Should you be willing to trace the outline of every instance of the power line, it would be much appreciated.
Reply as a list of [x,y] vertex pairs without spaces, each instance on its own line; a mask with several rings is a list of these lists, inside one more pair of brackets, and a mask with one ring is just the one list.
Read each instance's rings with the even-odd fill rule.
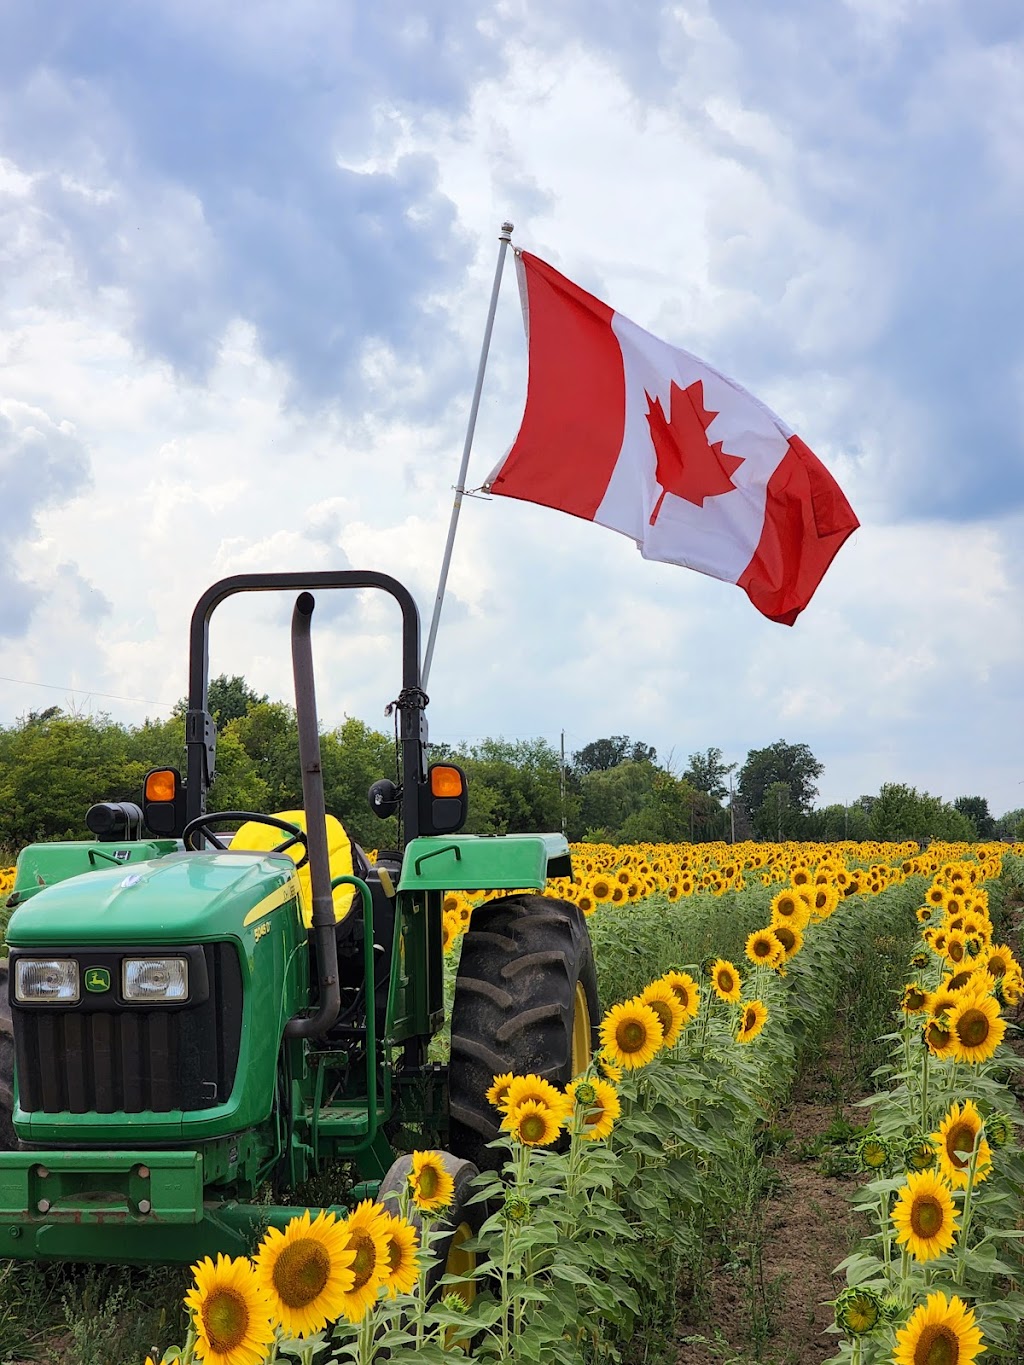
[[122,696],[117,694],[110,694],[92,689],[41,683],[36,681],[19,679],[0,674],[0,681],[69,693],[73,695],[89,696],[140,704],[153,705],[169,710],[173,710],[176,703],[168,703],[156,700]]

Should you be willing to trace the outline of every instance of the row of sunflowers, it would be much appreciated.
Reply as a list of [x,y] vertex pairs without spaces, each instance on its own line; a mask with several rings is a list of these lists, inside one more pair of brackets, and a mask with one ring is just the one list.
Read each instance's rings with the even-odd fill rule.
[[1006,1042],[1024,995],[1024,973],[1009,945],[995,941],[980,859],[951,859],[938,868],[916,913],[922,929],[900,1005],[901,1025],[893,1040],[893,1058],[885,1072],[886,1088],[872,1098],[873,1130],[862,1146],[863,1161],[875,1177],[860,1190],[858,1201],[874,1230],[840,1268],[850,1285],[836,1303],[836,1322],[848,1340],[836,1361],[971,1365],[986,1351],[1019,1360],[1024,1296],[1015,1286],[1022,1272],[1020,1212],[1024,1198],[1024,1170],[1018,1134],[1021,1117],[1010,1084],[1021,1064]]
[[[1013,1268],[984,1252],[980,1187],[992,1167],[992,1147],[1013,1154],[1014,1103],[987,1071],[1000,1053],[1007,1022],[1001,1013],[1024,995],[1024,976],[1010,948],[994,940],[984,884],[1001,873],[1000,847],[919,851],[915,846],[729,846],[578,849],[579,880],[551,884],[548,894],[575,899],[585,913],[600,916],[605,905],[658,900],[672,915],[715,916],[728,889],[764,905],[763,922],[746,933],[742,957],[673,964],[632,998],[613,1003],[600,1023],[600,1051],[563,1092],[536,1075],[496,1075],[487,1096],[502,1118],[504,1170],[478,1181],[477,1255],[455,1275],[440,1278],[430,1250],[442,1237],[453,1182],[441,1152],[416,1152],[398,1209],[366,1201],[345,1218],[328,1211],[269,1235],[251,1260],[202,1262],[186,1301],[191,1326],[183,1351],[172,1346],[161,1359],[247,1365],[281,1358],[444,1361],[460,1355],[506,1360],[592,1359],[637,1331],[672,1291],[672,1271],[695,1257],[695,1242],[726,1209],[733,1167],[745,1158],[754,1130],[783,1098],[811,1018],[827,1019],[844,962],[839,943],[858,928],[879,936],[895,911],[912,903],[893,891],[933,879],[917,909],[924,936],[904,998],[899,1057],[861,1153],[873,1177],[858,1197],[885,1214],[878,1241],[843,1264],[851,1286],[835,1303],[836,1329],[846,1337],[835,1362],[971,1365],[988,1340],[1006,1340],[1015,1305],[1003,1295],[1001,1316],[968,1306],[981,1256],[989,1282]],[[453,953],[482,897],[457,893],[446,899]],[[936,1262],[916,1276],[915,1263]]]
[[[848,957],[841,948],[857,934],[885,945],[895,917],[921,922],[891,1064],[860,1151],[869,1176],[856,1199],[877,1221],[877,1231],[839,1268],[849,1285],[834,1303],[839,1365],[971,1365],[983,1351],[1011,1350],[1024,1299],[1004,1288],[1020,1270],[1017,1251],[1024,1168],[1015,1134],[1020,1118],[1007,1082],[1009,1013],[1024,996],[1024,976],[1012,950],[994,936],[987,885],[999,878],[1005,851],[999,845],[716,845],[580,846],[573,851],[577,880],[551,883],[548,894],[575,900],[594,926],[614,914],[619,950],[630,912],[648,906],[739,950],[670,962],[634,995],[613,1002],[600,1023],[600,1051],[564,1091],[533,1075],[496,1075],[487,1096],[502,1120],[504,1169],[478,1180],[471,1256],[449,1277],[441,1274],[453,1180],[441,1152],[415,1152],[398,1198],[308,1215],[267,1236],[252,1257],[200,1262],[186,1298],[187,1338],[148,1360],[250,1365],[282,1359],[440,1362],[466,1356],[511,1361],[601,1359],[672,1309],[677,1271],[699,1264],[710,1229],[724,1224],[756,1132],[777,1111],[796,1069],[802,1040],[827,1027]],[[446,897],[445,916],[453,955],[483,894]],[[736,940],[735,921],[744,914],[750,927]]]

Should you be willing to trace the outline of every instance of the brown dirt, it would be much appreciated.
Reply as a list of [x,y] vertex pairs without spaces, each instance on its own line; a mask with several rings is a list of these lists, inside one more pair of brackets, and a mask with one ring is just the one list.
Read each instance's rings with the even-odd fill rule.
[[[830,1302],[846,1283],[833,1270],[859,1241],[864,1229],[848,1202],[856,1187],[856,1176],[826,1173],[821,1158],[800,1159],[800,1148],[828,1130],[838,1116],[857,1127],[866,1123],[866,1112],[851,1104],[839,1105],[814,1074],[800,1084],[790,1103],[779,1114],[774,1129],[791,1134],[781,1151],[765,1160],[778,1179],[772,1191],[760,1206],[761,1258],[760,1276],[754,1277],[749,1265],[718,1265],[700,1297],[707,1306],[689,1326],[680,1327],[675,1365],[819,1365],[838,1353],[840,1338],[826,1330],[834,1319]],[[820,1071],[830,1073],[826,1062]]]

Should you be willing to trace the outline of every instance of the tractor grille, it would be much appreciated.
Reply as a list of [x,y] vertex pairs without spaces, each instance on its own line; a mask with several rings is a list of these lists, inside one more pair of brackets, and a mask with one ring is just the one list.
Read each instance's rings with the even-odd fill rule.
[[241,1034],[243,993],[240,965],[236,950],[228,943],[204,945],[210,993],[195,1007],[103,1010],[14,1008],[17,1073],[20,1107],[27,1112],[127,1113],[205,1110],[227,1102],[234,1082]]

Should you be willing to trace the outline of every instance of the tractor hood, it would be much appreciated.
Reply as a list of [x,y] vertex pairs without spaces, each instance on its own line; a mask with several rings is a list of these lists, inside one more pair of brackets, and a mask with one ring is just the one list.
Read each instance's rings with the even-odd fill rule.
[[177,853],[116,868],[97,869],[42,888],[13,912],[5,938],[11,946],[31,948],[92,945],[159,944],[223,939],[226,935],[241,936],[243,928],[298,894],[294,865],[287,855],[203,851]]

